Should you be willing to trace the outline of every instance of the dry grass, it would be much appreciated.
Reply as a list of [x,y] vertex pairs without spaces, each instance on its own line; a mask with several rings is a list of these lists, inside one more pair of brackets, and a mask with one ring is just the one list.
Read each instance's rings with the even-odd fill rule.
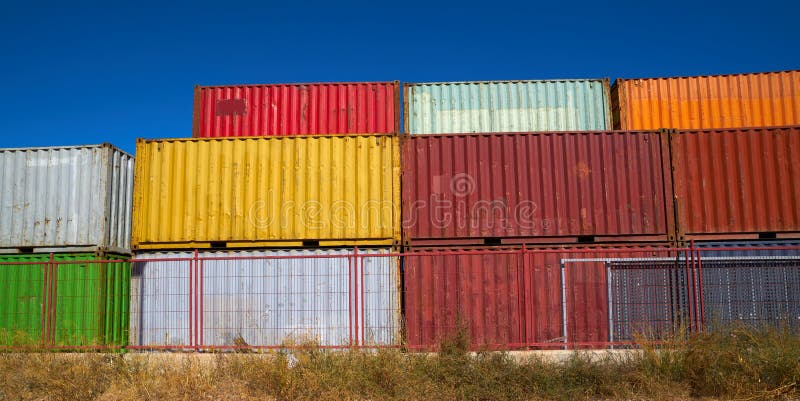
[[506,353],[490,352],[469,353],[465,351],[466,338],[458,336],[442,344],[442,352],[435,355],[409,354],[395,350],[365,351],[324,351],[310,344],[296,350],[265,355],[228,353],[211,355],[14,353],[0,354],[0,399],[63,400],[153,400],[172,399],[195,400],[278,400],[309,399],[320,400],[357,399],[362,400],[395,399],[491,400],[652,399],[668,400],[677,399],[797,399],[800,395],[800,339],[787,332],[771,330],[753,331],[738,328],[722,333],[680,337],[657,349],[643,344],[642,351],[623,355],[577,353],[561,364],[537,358],[517,359]]

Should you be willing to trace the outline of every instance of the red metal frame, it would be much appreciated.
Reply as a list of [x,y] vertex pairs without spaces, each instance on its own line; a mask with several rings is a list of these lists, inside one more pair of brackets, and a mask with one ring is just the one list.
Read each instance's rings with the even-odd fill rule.
[[[518,248],[452,249],[435,248],[378,254],[363,253],[356,246],[350,254],[324,255],[306,255],[202,258],[196,249],[191,258],[129,259],[132,263],[157,261],[184,262],[188,267],[188,317],[189,343],[180,345],[152,344],[124,346],[102,345],[62,346],[55,344],[56,332],[58,290],[57,285],[59,264],[73,264],[77,261],[55,261],[52,253],[47,262],[11,262],[0,265],[20,265],[43,266],[43,271],[40,346],[45,349],[60,350],[115,350],[123,348],[131,350],[172,350],[195,351],[248,349],[257,350],[282,349],[286,345],[208,345],[203,337],[204,327],[204,264],[205,260],[248,259],[252,260],[314,258],[347,258],[347,306],[349,339],[346,345],[321,345],[324,349],[367,348],[402,348],[415,351],[436,350],[437,344],[413,345],[398,343],[378,345],[368,344],[365,325],[368,308],[367,302],[365,260],[369,257],[429,257],[455,255],[519,254],[516,276],[516,306],[520,312],[527,307],[529,288],[534,288],[528,273],[534,268],[531,256],[543,254],[587,254],[589,259],[605,254],[613,260],[615,254],[642,254],[641,259],[652,258],[655,253],[667,253],[676,257],[686,281],[686,296],[689,330],[693,332],[708,330],[706,311],[706,286],[703,281],[704,272],[703,253],[711,252],[756,251],[793,251],[800,255],[800,246],[730,247],[699,247],[692,241],[682,247],[655,246],[631,247],[588,247],[577,249],[572,247],[530,248],[524,245]],[[502,344],[480,344],[479,348],[494,349],[522,349],[585,348],[635,346],[634,341],[575,341],[568,337],[560,342],[525,341]],[[529,323],[522,312],[514,323],[520,339],[528,339]],[[121,260],[92,260],[90,264],[117,263]],[[568,289],[572,283],[569,274],[564,274],[564,284]],[[562,293],[568,304],[576,301],[569,296]],[[12,350],[16,347],[0,345],[0,350]]]

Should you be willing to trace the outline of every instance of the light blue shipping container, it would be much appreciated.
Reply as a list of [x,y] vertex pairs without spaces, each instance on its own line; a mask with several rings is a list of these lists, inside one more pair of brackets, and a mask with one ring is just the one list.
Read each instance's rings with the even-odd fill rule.
[[431,134],[497,132],[578,131],[612,130],[609,79],[577,79],[572,80],[504,81],[448,82],[434,83],[407,83],[404,88],[404,104],[405,132],[412,134]]

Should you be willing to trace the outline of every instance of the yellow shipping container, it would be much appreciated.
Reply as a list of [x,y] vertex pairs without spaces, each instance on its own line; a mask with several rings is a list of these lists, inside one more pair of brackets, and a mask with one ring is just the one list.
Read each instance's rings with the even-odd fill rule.
[[194,139],[138,140],[134,188],[133,249],[145,249],[293,246],[394,245],[400,242],[400,193],[399,138],[387,135],[344,135],[340,136],[303,136]]
[[697,129],[740,128],[746,127],[800,125],[800,70],[762,73],[685,77],[637,79],[617,79],[612,88],[612,109],[615,129],[630,130],[644,130],[664,128]]

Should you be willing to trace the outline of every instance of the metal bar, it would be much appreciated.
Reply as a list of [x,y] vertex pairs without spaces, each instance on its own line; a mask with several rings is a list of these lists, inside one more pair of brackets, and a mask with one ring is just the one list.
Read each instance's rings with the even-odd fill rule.
[[[204,331],[204,294],[203,290],[204,286],[204,261],[200,260],[199,263],[199,296],[198,294],[199,302],[198,314],[199,316],[199,323],[198,327],[199,335],[199,340],[198,344],[201,348],[204,343],[203,333]],[[195,255],[197,255],[197,250],[195,250]]]
[[365,336],[367,328],[366,307],[365,309],[366,297],[365,288],[366,286],[365,282],[364,261],[364,257],[360,255],[357,261],[357,266],[359,266],[360,272],[360,290],[359,292],[361,296],[361,320],[362,324],[361,333],[361,345],[366,345],[366,336]]
[[612,342],[614,341],[614,324],[613,315],[614,310],[613,308],[612,293],[611,270],[610,266],[606,263],[607,289],[608,316],[609,336],[609,341]]
[[[568,327],[567,318],[568,314],[567,309],[567,294],[566,271],[566,265],[562,262],[560,263],[561,271],[561,281],[562,303],[563,335],[565,345],[569,340],[568,331]],[[567,345],[563,349],[569,349]]]
[[51,262],[54,258],[54,254],[50,254],[52,272],[51,277],[51,292],[50,309],[49,330],[50,332],[48,345],[52,346],[56,344],[57,318],[57,309],[58,275],[58,265]]
[[360,335],[359,334],[359,301],[358,296],[359,292],[358,273],[358,248],[354,246],[354,269],[353,273],[354,287],[352,295],[354,298],[354,331],[355,335],[354,338],[356,345],[360,345],[359,340]]
[[[47,325],[47,317],[49,314],[49,283],[50,265],[48,261],[46,264],[42,265],[43,270],[42,295],[41,325],[40,340],[40,347],[44,347],[46,341]],[[51,253],[48,259],[52,260],[53,256]]]
[[519,337],[523,342],[527,342],[527,317],[528,317],[526,305],[525,288],[525,283],[527,260],[527,252],[526,247],[524,244],[520,250],[520,262],[519,260],[520,267],[517,280],[518,282],[518,305],[519,327]]
[[189,312],[188,316],[189,336],[189,346],[194,345],[194,330],[193,326],[194,316],[193,300],[194,302],[193,287],[194,283],[193,278],[193,274],[194,260],[191,260],[189,264],[188,278],[189,282],[188,301],[188,306]]
[[691,279],[689,273],[690,265],[693,264],[693,260],[691,260],[692,255],[690,251],[687,251],[686,257],[684,259],[684,274],[686,282],[686,300],[689,314],[688,321],[690,331],[694,330],[693,323],[694,325],[694,310],[692,290],[691,283]]
[[353,261],[355,252],[352,254],[348,255],[348,308],[349,328],[348,326],[349,334],[349,338],[348,345],[353,346],[354,331],[353,330],[354,326],[353,311],[353,275],[352,271],[354,262]]
[[698,279],[697,274],[699,273],[697,269],[699,253],[696,249],[694,242],[694,240],[690,240],[690,245],[692,256],[692,275],[693,279],[691,284],[693,291],[694,296],[695,316],[695,326],[698,331],[702,331],[701,321],[700,316],[701,312],[700,303],[701,302],[700,298],[701,296],[698,291]]
[[[697,259],[698,279],[699,283],[698,295],[700,303],[700,314],[701,330],[705,331],[706,326],[705,315],[704,299],[703,278],[701,250],[697,248],[696,252]],[[692,240],[692,246],[694,246],[694,240]]]

